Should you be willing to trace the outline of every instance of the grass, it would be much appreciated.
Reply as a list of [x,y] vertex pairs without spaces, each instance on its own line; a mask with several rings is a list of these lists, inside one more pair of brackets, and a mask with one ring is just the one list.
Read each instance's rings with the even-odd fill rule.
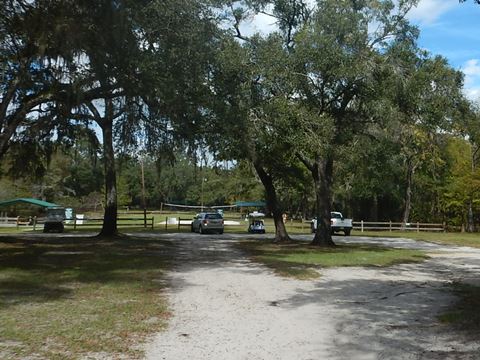
[[42,238],[40,243],[3,238],[0,242],[0,324],[0,358],[20,358],[28,356],[52,359],[75,358],[103,352],[115,357],[121,354],[131,358],[140,358],[143,352],[134,346],[152,332],[156,332],[164,327],[169,316],[166,300],[162,295],[162,277],[167,266],[168,243],[131,238],[115,241],[102,241],[85,238],[66,243],[57,238],[49,242],[47,238]]
[[363,232],[355,231],[351,233],[354,236],[383,237],[399,237],[412,239],[447,245],[466,246],[480,248],[480,233],[461,233],[453,232],[449,233],[437,232],[404,232],[398,231],[386,232],[388,231],[380,232]]
[[425,253],[418,250],[396,249],[375,246],[359,245],[348,245],[338,246],[334,248],[323,248],[313,247],[306,243],[285,244],[285,245],[270,244],[258,241],[244,241],[238,244],[243,249],[247,251],[255,261],[262,263],[271,268],[280,275],[300,279],[311,279],[321,276],[315,269],[329,267],[354,266],[377,266],[382,267],[402,263],[420,262],[427,258]]
[[439,317],[440,321],[457,327],[467,332],[471,335],[480,335],[480,314],[479,310],[480,306],[480,286],[457,283],[453,285],[453,289],[459,300],[454,304],[444,313]]

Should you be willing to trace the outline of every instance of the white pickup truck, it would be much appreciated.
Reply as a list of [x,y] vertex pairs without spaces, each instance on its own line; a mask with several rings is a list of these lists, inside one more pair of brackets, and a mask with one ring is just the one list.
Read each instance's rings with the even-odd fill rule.
[[[345,219],[341,213],[339,212],[331,212],[331,231],[332,235],[336,232],[343,231],[345,235],[345,236],[349,236],[351,232],[352,228],[352,219]],[[312,233],[315,233],[317,226],[317,220],[315,217],[311,222],[311,227]]]

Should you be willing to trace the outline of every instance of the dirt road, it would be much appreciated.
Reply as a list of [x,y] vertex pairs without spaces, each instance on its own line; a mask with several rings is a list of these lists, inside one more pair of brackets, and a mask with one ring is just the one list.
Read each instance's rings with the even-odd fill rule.
[[299,281],[278,277],[265,267],[249,261],[242,252],[231,245],[241,235],[203,236],[195,234],[168,234],[169,238],[173,237],[178,249],[176,268],[171,272],[169,292],[173,315],[167,331],[157,334],[146,346],[146,358],[175,360],[276,359],[294,360],[321,359],[480,359],[480,344],[452,331],[438,322],[437,315],[456,299],[447,286],[454,281],[477,282],[480,278],[480,249],[449,247],[402,239],[373,239],[353,237],[335,237],[336,242],[366,242],[398,247],[425,249],[435,255],[424,263],[399,265],[387,268],[341,268],[321,270],[322,276],[318,281]]

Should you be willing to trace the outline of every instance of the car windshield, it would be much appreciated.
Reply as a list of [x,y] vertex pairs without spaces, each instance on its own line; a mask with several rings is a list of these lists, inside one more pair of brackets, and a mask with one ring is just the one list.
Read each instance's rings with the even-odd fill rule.
[[331,217],[333,218],[337,218],[340,219],[341,217],[342,216],[338,213],[331,213]]
[[220,214],[216,213],[211,213],[213,214],[207,214],[205,215],[205,219],[222,219],[222,216]]

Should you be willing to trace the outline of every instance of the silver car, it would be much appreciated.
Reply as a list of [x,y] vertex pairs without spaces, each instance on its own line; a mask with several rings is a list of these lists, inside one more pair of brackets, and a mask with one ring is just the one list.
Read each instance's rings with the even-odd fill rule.
[[223,235],[224,229],[224,221],[222,215],[218,213],[212,212],[210,213],[200,213],[196,215],[192,222],[191,227],[191,232],[198,232],[201,234],[209,232],[215,232]]

